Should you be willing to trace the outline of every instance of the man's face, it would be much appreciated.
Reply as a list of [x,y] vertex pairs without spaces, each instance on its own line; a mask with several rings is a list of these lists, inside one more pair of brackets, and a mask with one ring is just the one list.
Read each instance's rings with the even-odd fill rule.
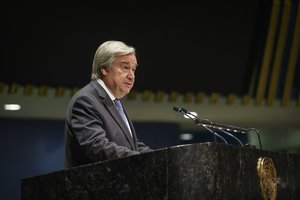
[[100,69],[103,75],[103,81],[104,81],[106,85],[116,97],[117,98],[121,98],[128,94],[132,88],[134,84],[135,78],[135,73],[137,66],[137,61],[136,56],[132,54],[127,54],[129,55],[117,56],[115,60],[112,64],[111,68]]

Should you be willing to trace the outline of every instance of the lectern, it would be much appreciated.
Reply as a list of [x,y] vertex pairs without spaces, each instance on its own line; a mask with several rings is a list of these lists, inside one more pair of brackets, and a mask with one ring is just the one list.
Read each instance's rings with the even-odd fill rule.
[[21,200],[51,200],[55,199],[102,200],[183,200],[214,199],[251,199],[255,200],[262,199],[300,199],[300,155],[268,151],[234,145],[228,145],[208,142],[175,146],[159,149],[151,152],[118,159],[95,163],[26,178],[21,180]]

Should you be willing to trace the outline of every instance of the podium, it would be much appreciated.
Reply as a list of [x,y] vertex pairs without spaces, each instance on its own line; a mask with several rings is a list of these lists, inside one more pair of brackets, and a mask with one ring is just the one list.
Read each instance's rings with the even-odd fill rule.
[[[107,161],[99,162],[26,178],[21,180],[21,199],[40,200],[69,199],[92,200],[90,199],[105,200],[187,200],[210,199],[251,199],[255,200],[262,199],[300,199],[300,155],[268,151],[234,145],[228,145],[208,142],[175,146],[159,149],[152,152]],[[260,162],[262,158],[268,158],[272,165],[258,167],[258,164],[268,164]],[[261,175],[266,176],[262,179]]]

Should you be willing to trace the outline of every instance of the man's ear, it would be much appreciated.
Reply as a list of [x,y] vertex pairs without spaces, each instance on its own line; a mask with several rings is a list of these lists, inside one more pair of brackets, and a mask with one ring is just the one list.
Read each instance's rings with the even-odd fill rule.
[[104,76],[105,75],[106,75],[108,71],[107,70],[109,69],[105,68],[101,68],[100,71],[100,75]]

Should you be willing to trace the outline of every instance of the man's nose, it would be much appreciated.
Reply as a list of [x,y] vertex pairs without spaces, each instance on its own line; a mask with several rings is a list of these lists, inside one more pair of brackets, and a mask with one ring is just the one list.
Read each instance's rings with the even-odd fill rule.
[[135,77],[135,71],[133,70],[129,70],[128,75],[129,78],[134,79]]

